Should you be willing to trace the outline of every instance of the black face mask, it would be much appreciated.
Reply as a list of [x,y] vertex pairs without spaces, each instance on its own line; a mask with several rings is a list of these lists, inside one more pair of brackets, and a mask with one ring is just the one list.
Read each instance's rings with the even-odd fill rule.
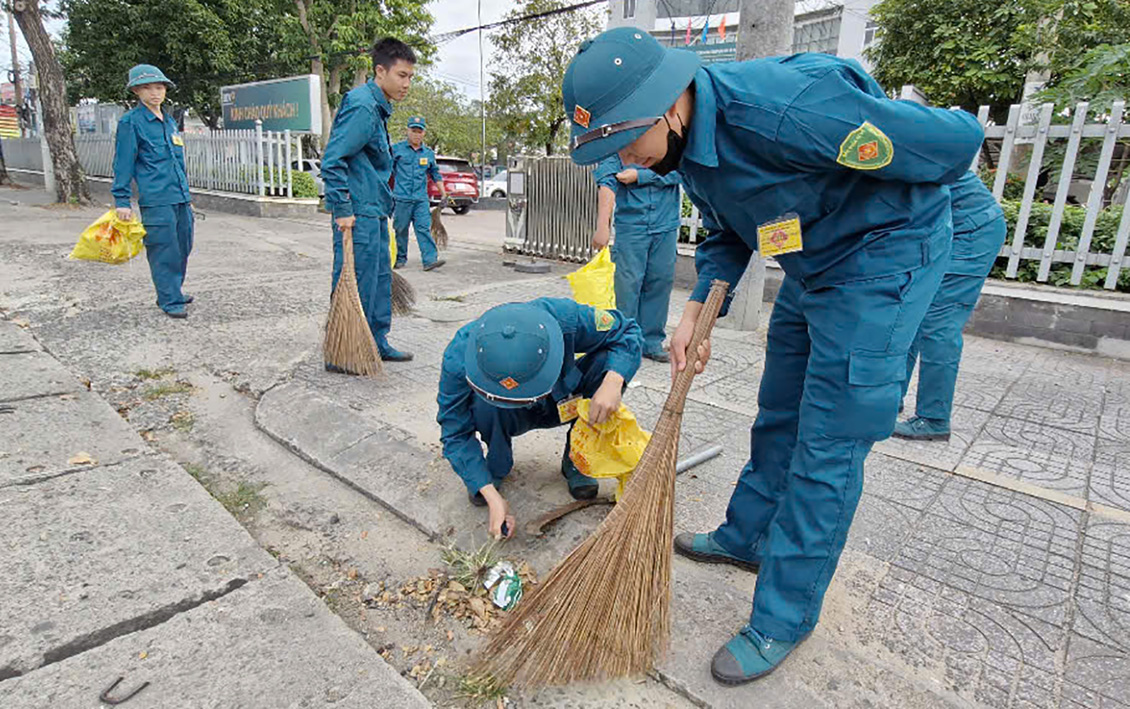
[[658,175],[666,175],[678,167],[687,143],[686,129],[679,116],[680,125],[683,130],[683,134],[675,132],[670,125],[669,121],[664,114],[664,119],[668,126],[667,139],[667,151],[663,157],[649,168]]

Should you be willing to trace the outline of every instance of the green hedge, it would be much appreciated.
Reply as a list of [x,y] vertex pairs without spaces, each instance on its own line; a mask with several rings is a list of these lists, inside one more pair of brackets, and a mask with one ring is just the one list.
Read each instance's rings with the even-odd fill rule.
[[[1123,206],[1112,206],[1100,211],[1089,248],[1090,253],[1109,253],[1113,251],[1117,230],[1123,211]],[[1081,284],[1077,286],[1070,286],[1072,264],[1052,264],[1047,283],[1052,285],[1090,289],[1102,289],[1108,272],[1106,267],[1090,266],[1086,268]],[[1069,205],[1065,209],[1055,249],[1073,251],[1077,249],[1086,217],[1086,207]],[[1033,202],[1024,238],[1024,246],[1042,248],[1051,219],[1053,206],[1042,202]],[[1008,225],[1007,244],[1012,243],[1021,206],[1021,199],[1002,199],[1002,207]],[[1020,263],[1016,280],[1023,282],[1035,282],[1039,267],[1039,261],[1027,260]],[[1123,268],[1116,287],[1119,291],[1130,292],[1130,271]],[[1008,259],[1001,257],[990,275],[996,278],[1003,278]]]
[[[291,170],[290,173],[292,184],[293,197],[298,198],[315,198],[319,197],[315,179],[311,174],[299,171]],[[263,178],[266,182],[270,191],[269,172],[269,168],[263,167]],[[282,183],[285,187],[287,175],[285,171],[281,176]],[[275,179],[280,180],[278,172],[277,168],[275,171]]]

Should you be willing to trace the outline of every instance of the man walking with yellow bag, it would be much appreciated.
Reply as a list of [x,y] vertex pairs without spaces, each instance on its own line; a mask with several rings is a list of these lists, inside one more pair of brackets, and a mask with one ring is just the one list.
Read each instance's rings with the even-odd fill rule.
[[139,98],[139,105],[121,117],[115,138],[114,175],[111,189],[119,219],[128,223],[134,217],[131,206],[132,182],[137,182],[141,220],[146,230],[145,242],[147,258],[157,296],[157,304],[170,318],[187,319],[186,305],[193,302],[193,297],[182,292],[188,258],[193,246],[194,219],[185,165],[184,142],[171,115],[162,109],[168,88],[176,86],[156,66],[141,64],[130,69],[127,87]]

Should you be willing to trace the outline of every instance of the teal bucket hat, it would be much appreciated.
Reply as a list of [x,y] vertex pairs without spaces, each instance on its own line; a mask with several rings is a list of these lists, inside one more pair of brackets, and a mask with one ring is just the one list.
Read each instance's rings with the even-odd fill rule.
[[473,325],[465,352],[466,379],[476,394],[494,406],[502,408],[521,408],[535,403],[550,393],[560,376],[564,360],[564,339],[559,323],[549,312],[542,308],[526,303],[512,303],[494,307],[482,315]]
[[127,87],[128,89],[147,84],[156,83],[164,83],[170,88],[175,88],[175,83],[168,79],[162,71],[153,65],[144,64],[140,64],[130,68]]
[[408,118],[407,128],[413,128],[426,129],[426,122],[423,116],[412,116]]
[[583,43],[567,69],[562,86],[564,106],[571,123],[570,157],[579,165],[595,163],[627,146],[654,125],[690,84],[701,64],[698,55],[689,51],[665,48],[646,32],[638,28],[625,27],[609,30]]

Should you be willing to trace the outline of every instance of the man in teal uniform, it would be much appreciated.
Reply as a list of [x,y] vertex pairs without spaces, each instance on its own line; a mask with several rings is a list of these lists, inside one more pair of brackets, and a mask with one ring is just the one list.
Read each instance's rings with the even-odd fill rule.
[[193,302],[193,297],[182,292],[188,258],[193,246],[194,219],[185,165],[184,142],[172,116],[162,108],[168,88],[176,86],[156,66],[141,64],[130,69],[127,87],[139,98],[139,105],[123,115],[119,122],[115,138],[114,175],[111,190],[119,219],[129,221],[134,216],[131,207],[132,183],[136,180],[142,223],[146,230],[144,244],[159,307],[171,318],[187,319],[186,305]]
[[[687,345],[712,279],[737,284],[755,250],[775,258],[786,273],[771,318],[750,456],[733,491],[725,523],[709,534],[680,534],[675,545],[678,552],[695,559],[759,568],[750,623],[714,655],[711,674],[723,685],[743,684],[772,672],[815,626],[860,497],[864,461],[874,442],[889,436],[895,424],[909,347],[943,276],[953,238],[948,185],[965,173],[984,136],[973,116],[891,100],[858,63],[818,53],[701,66],[696,54],[662,47],[643,30],[618,27],[582,44],[563,80],[564,107],[572,121],[572,156],[579,164],[594,163],[612,154],[661,174],[677,169],[710,234],[696,249],[698,281],[670,344],[673,373],[687,366]],[[705,355],[690,353],[697,366]]]
[[596,165],[593,176],[599,187],[597,226],[592,245],[597,250],[607,246],[610,236],[609,226],[614,212],[616,238],[612,248],[612,256],[616,265],[615,276],[616,307],[624,315],[637,320],[644,334],[644,357],[666,363],[669,357],[662,347],[665,336],[670,297],[674,282],[678,233],[680,224],[680,179],[678,171],[660,175],[649,169],[624,165],[614,153]]
[[321,164],[326,206],[332,212],[334,256],[332,283],[335,288],[342,266],[342,229],[351,228],[358,290],[364,311],[381,356],[384,361],[409,361],[413,355],[390,346],[387,338],[391,325],[391,269],[387,220],[392,212],[392,194],[389,182],[393,167],[386,121],[392,110],[391,101],[403,100],[407,95],[414,72],[416,58],[412,49],[398,39],[384,38],[376,43],[372,51],[375,78],[347,93],[336,114]]
[[[437,400],[443,454],[466,485],[472,504],[489,507],[489,532],[496,540],[513,532],[515,520],[499,490],[513,464],[512,438],[532,430],[558,427],[571,421],[560,405],[577,397],[590,398],[590,421],[600,424],[619,408],[623,389],[639,369],[642,339],[638,325],[615,310],[596,309],[567,299],[543,298],[526,303],[513,303],[495,307],[459,330],[445,350]],[[599,489],[596,480],[581,474],[569,458],[570,439],[567,435],[561,468],[574,499],[592,499]]]
[[916,440],[948,440],[950,436],[950,419],[963,345],[962,331],[978,301],[980,293],[1004,242],[1007,229],[1002,209],[978,176],[970,171],[951,187],[954,232],[952,254],[941,285],[931,304],[908,354],[902,394],[906,393],[916,360],[920,360],[915,416],[895,425],[894,437]]
[[446,190],[436,162],[434,151],[423,144],[426,128],[425,119],[421,116],[413,116],[408,119],[408,138],[391,147],[394,181],[393,198],[395,203],[393,225],[396,239],[397,255],[394,269],[406,265],[408,253],[408,232],[410,224],[415,232],[421,255],[424,270],[429,271],[444,265],[445,261],[438,258],[436,245],[431,235],[431,215],[427,187],[429,177],[437,184],[441,193],[441,204],[446,201]]

